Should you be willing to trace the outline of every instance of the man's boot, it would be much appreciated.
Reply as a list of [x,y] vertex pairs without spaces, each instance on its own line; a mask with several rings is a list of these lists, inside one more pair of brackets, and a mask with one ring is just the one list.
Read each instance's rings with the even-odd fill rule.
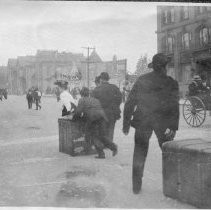
[[98,152],[98,156],[95,156],[95,158],[100,159],[105,159],[105,155],[104,151],[99,151],[101,152],[97,151]]
[[135,194],[139,194],[141,190],[142,184],[142,179],[140,178],[135,184],[133,181],[133,193]]

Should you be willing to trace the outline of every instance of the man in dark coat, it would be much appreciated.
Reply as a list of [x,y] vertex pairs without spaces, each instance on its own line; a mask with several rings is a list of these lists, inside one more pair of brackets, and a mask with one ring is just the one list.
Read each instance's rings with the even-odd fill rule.
[[149,140],[154,130],[158,140],[160,148],[162,148],[162,144],[167,141],[173,140],[175,134],[178,129],[179,115],[179,90],[177,81],[166,75],[166,67],[168,60],[164,54],[160,53],[153,56],[153,62],[148,66],[153,68],[153,72],[140,76],[134,85],[129,95],[124,108],[123,131],[126,136],[131,125],[135,128],[135,144],[133,160],[133,169],[132,173],[133,191],[136,194],[140,192],[142,184],[142,179],[145,161],[147,155],[149,144]]
[[92,93],[93,97],[97,98],[100,102],[103,108],[108,119],[107,126],[107,135],[111,142],[113,142],[114,129],[115,127],[116,120],[120,119],[120,113],[121,113],[120,109],[120,105],[122,101],[122,95],[119,89],[116,85],[112,84],[109,83],[109,74],[106,72],[102,72],[100,76],[100,85],[95,88]]
[[74,119],[78,119],[76,118],[79,117],[83,114],[83,119],[85,120],[86,124],[85,135],[87,139],[92,139],[94,145],[98,154],[97,158],[105,159],[105,154],[103,150],[105,146],[106,147],[113,151],[113,156],[117,154],[117,145],[112,142],[111,143],[107,137],[105,128],[106,124],[107,118],[102,107],[100,103],[96,98],[90,97],[89,96],[89,89],[84,87],[80,92],[81,96],[78,103],[74,117]]
[[27,93],[26,97],[28,104],[28,109],[31,109],[32,108],[33,98],[32,92],[30,89]]

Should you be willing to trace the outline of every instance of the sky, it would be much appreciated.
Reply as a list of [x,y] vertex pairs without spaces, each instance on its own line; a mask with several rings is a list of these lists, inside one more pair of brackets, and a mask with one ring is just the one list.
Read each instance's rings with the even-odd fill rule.
[[8,58],[15,58],[18,56],[31,55],[35,55],[37,50],[54,50],[85,54],[88,52],[81,47],[95,47],[97,52],[104,62],[112,59],[114,54],[119,59],[128,59],[128,71],[134,72],[138,58],[142,55],[147,54],[150,59],[157,50],[157,37],[155,31],[157,30],[156,3],[144,2],[92,2],[44,1],[18,1],[8,0],[6,1],[0,0],[0,65],[7,65]]

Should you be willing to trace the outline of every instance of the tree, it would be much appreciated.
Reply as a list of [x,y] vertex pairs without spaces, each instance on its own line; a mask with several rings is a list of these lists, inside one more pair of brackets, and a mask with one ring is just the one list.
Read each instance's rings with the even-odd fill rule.
[[143,74],[145,74],[151,71],[152,70],[148,68],[148,64],[151,62],[148,58],[147,54],[143,55],[142,54],[138,61],[136,65],[136,69],[135,73],[138,77],[139,76]]

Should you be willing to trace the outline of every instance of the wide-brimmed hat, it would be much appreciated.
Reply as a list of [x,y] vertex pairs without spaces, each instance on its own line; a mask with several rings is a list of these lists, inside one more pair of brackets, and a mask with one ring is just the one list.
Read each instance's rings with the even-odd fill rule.
[[102,72],[100,75],[100,79],[107,81],[110,79],[109,74],[106,72]]
[[200,76],[199,75],[195,75],[193,78],[193,80],[196,80],[201,81],[202,80]]
[[164,67],[168,64],[166,63],[169,63],[169,59],[166,55],[162,53],[157,53],[159,54],[155,54],[152,59],[152,62],[148,64],[148,68],[152,68],[156,66],[163,67]]
[[63,80],[57,80],[54,84],[59,86],[60,87],[67,87],[68,86],[68,82]]

